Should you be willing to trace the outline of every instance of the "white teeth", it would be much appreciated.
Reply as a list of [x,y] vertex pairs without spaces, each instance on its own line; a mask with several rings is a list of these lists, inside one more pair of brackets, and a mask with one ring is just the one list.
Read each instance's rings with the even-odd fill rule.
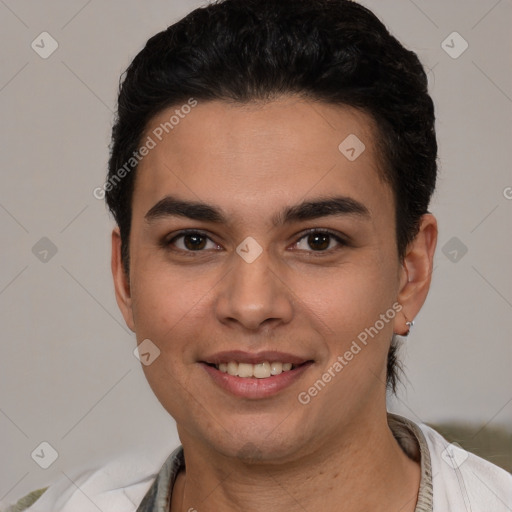
[[229,362],[227,365],[227,372],[229,375],[236,376],[238,373],[238,363],[234,362]]
[[215,366],[217,369],[224,373],[228,373],[230,375],[245,378],[256,377],[254,378],[262,379],[281,374],[282,372],[291,370],[293,366],[292,363],[270,362],[266,361],[256,364],[242,363],[238,363],[234,361],[230,361],[229,363],[221,363]]
[[238,376],[241,377],[252,377],[254,374],[254,367],[252,364],[240,363],[238,365]]
[[271,372],[270,365],[268,362],[263,362],[263,363],[252,365],[254,367],[253,372],[254,377],[259,378],[267,378],[271,376]]
[[280,362],[273,362],[272,364],[271,362],[270,369],[271,375],[279,375],[283,370],[283,364]]

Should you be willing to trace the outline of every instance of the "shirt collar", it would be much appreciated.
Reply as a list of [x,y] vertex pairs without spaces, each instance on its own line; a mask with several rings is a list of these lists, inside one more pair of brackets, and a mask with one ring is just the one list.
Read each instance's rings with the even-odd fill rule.
[[[388,412],[388,422],[390,429],[405,453],[412,459],[421,463],[421,476],[417,502],[415,512],[433,512],[433,492],[431,459],[426,439],[420,428],[413,421]],[[185,463],[183,447],[179,446],[169,456],[161,468],[154,482],[144,497],[136,512],[169,512],[172,492],[178,473],[185,468]]]

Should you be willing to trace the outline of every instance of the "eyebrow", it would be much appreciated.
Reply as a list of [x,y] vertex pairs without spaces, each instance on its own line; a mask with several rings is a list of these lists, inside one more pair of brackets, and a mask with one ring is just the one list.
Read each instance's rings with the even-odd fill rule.
[[[352,198],[345,196],[335,196],[305,201],[299,204],[286,207],[272,217],[272,225],[277,226],[299,221],[310,220],[328,216],[354,216],[365,219],[371,219],[370,211],[364,204]],[[223,224],[229,224],[227,217],[222,210],[212,205],[202,202],[181,200],[173,196],[166,196],[155,204],[145,215],[145,219],[149,224],[159,219],[173,216],[184,217],[194,220]]]

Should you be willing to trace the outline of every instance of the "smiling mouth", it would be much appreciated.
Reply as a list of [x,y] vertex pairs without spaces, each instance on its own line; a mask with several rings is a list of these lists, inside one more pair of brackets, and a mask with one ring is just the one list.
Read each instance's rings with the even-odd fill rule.
[[285,372],[290,371],[313,361],[306,361],[301,364],[296,364],[288,363],[263,361],[260,363],[255,364],[247,363],[241,363],[234,361],[230,361],[217,364],[209,363],[205,363],[209,366],[215,368],[221,372],[226,373],[232,376],[236,376],[242,378],[249,378],[264,379],[279,375]]

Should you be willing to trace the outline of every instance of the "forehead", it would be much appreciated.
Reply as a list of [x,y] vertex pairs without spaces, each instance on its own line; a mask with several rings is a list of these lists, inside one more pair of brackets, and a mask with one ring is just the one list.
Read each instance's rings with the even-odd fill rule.
[[272,205],[276,203],[295,202],[308,196],[338,192],[369,204],[369,209],[378,207],[378,197],[390,200],[390,190],[382,180],[375,140],[376,129],[371,116],[352,108],[305,100],[297,97],[283,97],[276,100],[244,104],[221,101],[198,102],[192,109],[176,105],[161,112],[151,120],[142,139],[143,143],[151,139],[153,147],[139,164],[135,182],[133,211],[142,215],[167,194],[223,205],[227,212],[231,208],[273,215]]

